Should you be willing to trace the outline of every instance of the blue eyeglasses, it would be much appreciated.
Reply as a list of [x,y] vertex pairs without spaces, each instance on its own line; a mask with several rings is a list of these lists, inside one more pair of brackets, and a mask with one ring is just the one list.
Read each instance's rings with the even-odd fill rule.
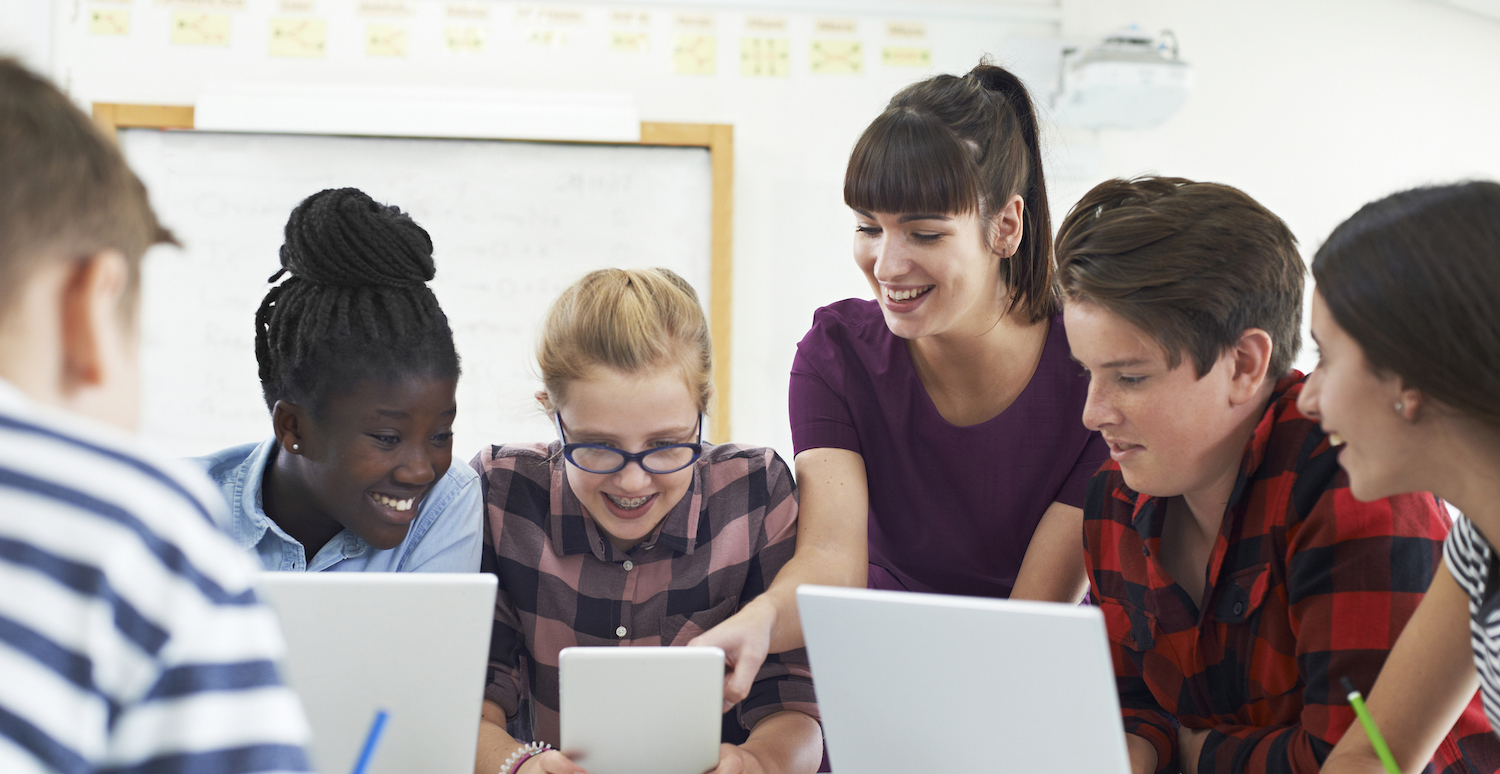
[[585,471],[598,474],[608,474],[617,472],[633,461],[650,474],[665,474],[677,472],[693,464],[700,458],[702,451],[702,414],[698,416],[697,443],[667,445],[632,453],[608,445],[581,443],[568,443],[559,413],[555,413],[554,417],[562,444],[562,454],[568,462]]

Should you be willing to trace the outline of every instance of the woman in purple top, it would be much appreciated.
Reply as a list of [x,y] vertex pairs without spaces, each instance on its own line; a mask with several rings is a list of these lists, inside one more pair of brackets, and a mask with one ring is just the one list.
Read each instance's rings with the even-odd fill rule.
[[797,551],[767,592],[694,642],[722,646],[735,666],[726,683],[726,701],[741,699],[765,654],[802,647],[793,591],[801,582],[1074,602],[1086,591],[1081,532],[1085,482],[1107,457],[1107,447],[1080,422],[1089,382],[1070,359],[1053,278],[1051,232],[1032,101],[1020,81],[1003,68],[982,64],[963,77],[940,75],[902,90],[859,139],[848,165],[844,195],[855,216],[854,257],[877,299],[850,299],[822,308],[799,347],[791,375],[790,408],[802,512]]

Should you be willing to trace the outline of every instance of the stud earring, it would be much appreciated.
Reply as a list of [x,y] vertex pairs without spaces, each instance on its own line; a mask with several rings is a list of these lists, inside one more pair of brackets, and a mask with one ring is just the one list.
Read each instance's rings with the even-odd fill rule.
[[294,443],[292,446],[292,451],[296,451],[300,450],[300,445]]
[[1394,405],[1394,409],[1398,414],[1402,413],[1404,409],[1404,405],[1401,401],[1397,401]]

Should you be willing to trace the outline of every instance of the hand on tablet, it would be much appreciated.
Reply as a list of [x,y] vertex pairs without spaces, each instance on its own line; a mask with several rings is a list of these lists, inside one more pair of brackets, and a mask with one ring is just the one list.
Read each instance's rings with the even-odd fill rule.
[[539,755],[533,756],[524,762],[516,774],[587,774],[585,770],[573,762],[562,753],[556,750],[550,750]]
[[758,599],[746,605],[742,610],[688,643],[691,646],[716,646],[724,651],[729,671],[725,678],[723,711],[727,711],[747,697],[758,672],[767,655],[776,612],[771,606],[757,604]]
[[741,747],[730,744],[722,744],[720,750],[720,758],[719,765],[707,774],[763,774],[766,770],[755,756]]

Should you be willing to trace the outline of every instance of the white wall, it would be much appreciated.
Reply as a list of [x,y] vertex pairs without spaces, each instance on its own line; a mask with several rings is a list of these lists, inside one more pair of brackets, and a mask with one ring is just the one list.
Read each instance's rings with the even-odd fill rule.
[[44,72],[49,71],[51,66],[51,19],[53,11],[53,0],[0,0],[0,55],[14,56],[33,69]]
[[[234,17],[233,42],[227,49],[185,49],[166,42],[171,9],[161,0],[128,0],[123,7],[93,0],[0,0],[0,46],[29,45],[29,57],[85,100],[190,103],[206,78],[625,91],[634,95],[646,120],[734,123],[737,131],[733,419],[736,439],[791,450],[785,412],[786,377],[793,351],[818,305],[867,291],[847,252],[852,223],[841,203],[841,173],[852,142],[893,91],[925,72],[881,67],[878,57],[888,19],[925,21],[935,71],[963,72],[985,52],[1038,77],[1049,69],[1034,45],[1021,45],[1013,38],[1088,40],[1124,23],[1175,30],[1196,73],[1196,90],[1185,108],[1163,126],[1149,131],[1048,131],[1055,218],[1090,185],[1105,177],[1152,171],[1226,182],[1245,189],[1287,219],[1309,256],[1333,226],[1363,202],[1413,183],[1478,176],[1500,178],[1500,103],[1500,22],[1448,6],[1404,0],[1260,0],[1059,0],[1062,5],[974,1],[942,3],[763,0],[760,4],[585,4],[572,6],[602,19],[609,9],[628,8],[651,13],[652,50],[643,56],[608,52],[603,22],[568,30],[568,45],[548,48],[527,43],[527,28],[516,23],[518,3],[491,2],[486,53],[455,56],[436,49],[444,5],[433,0],[410,0],[419,13],[409,22],[431,42],[404,60],[378,61],[364,57],[355,33],[334,33],[338,19],[363,29],[352,0],[314,0],[330,24],[328,59],[271,61],[265,54],[266,26],[282,0],[249,0]],[[736,42],[750,13],[788,18],[794,73],[784,80],[740,77]],[[857,16],[867,52],[865,75],[809,75],[806,50],[817,18]],[[717,76],[674,75],[669,62],[676,11],[714,12],[719,40]],[[71,13],[78,3],[89,8],[129,7],[133,15],[130,37],[89,37]],[[12,7],[32,9],[52,3],[52,31],[19,20]]]
[[[1170,27],[1182,42],[1182,56],[1194,65],[1197,86],[1186,106],[1163,126],[1146,132],[1067,133],[1069,144],[1098,144],[1100,178],[1151,172],[1224,182],[1242,188],[1287,221],[1309,261],[1332,229],[1365,202],[1413,185],[1481,177],[1500,180],[1500,5],[1494,15],[1482,15],[1446,5],[1408,0],[1260,0],[1250,3],[1192,0],[1083,0],[1065,3],[1064,32],[1072,37],[1102,34],[1120,17],[1150,29]],[[1070,181],[1051,190],[1055,201],[1072,202],[1088,188],[1080,181]],[[1298,367],[1308,371],[1315,362],[1308,339]]]

